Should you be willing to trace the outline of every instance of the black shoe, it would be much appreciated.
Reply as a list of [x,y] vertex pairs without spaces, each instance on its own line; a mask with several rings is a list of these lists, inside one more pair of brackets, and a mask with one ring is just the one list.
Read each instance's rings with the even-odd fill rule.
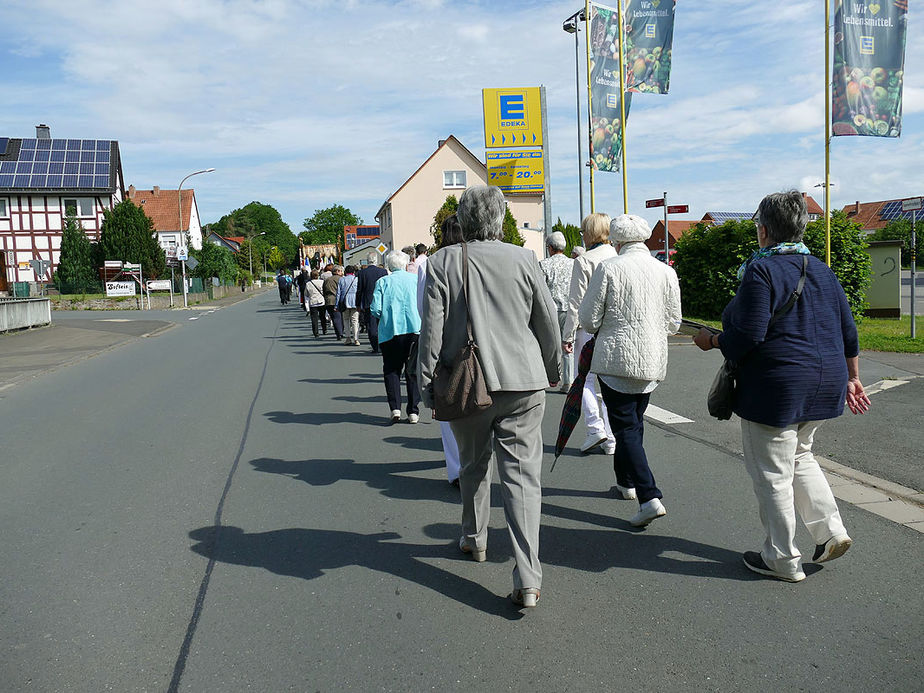
[[801,570],[792,576],[779,573],[773,570],[766,565],[759,552],[748,551],[743,554],[743,561],[746,567],[756,573],[769,577],[788,582],[798,582],[804,580],[806,576]]

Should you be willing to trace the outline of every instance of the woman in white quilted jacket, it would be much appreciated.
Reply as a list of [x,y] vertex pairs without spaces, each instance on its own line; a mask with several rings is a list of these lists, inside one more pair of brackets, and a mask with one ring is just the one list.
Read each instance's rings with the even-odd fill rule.
[[592,276],[579,310],[580,324],[597,337],[590,371],[597,374],[610,425],[616,442],[614,465],[617,492],[625,499],[638,499],[640,510],[629,522],[634,526],[641,527],[666,514],[661,494],[650,469],[643,445],[644,415],[651,393],[666,376],[668,353],[667,337],[679,329],[682,316],[679,285],[675,271],[668,265],[653,258],[644,242],[651,236],[651,228],[645,220],[635,215],[622,215],[611,220],[610,240],[618,245],[618,255],[601,263]]

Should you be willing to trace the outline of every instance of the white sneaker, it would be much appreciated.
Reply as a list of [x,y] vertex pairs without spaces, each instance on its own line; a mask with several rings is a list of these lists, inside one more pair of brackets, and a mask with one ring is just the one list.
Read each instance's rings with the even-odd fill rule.
[[411,413],[413,414],[409,414],[408,421],[411,424],[417,424],[419,420],[419,414],[415,414]]
[[633,500],[637,499],[637,493],[635,487],[625,487],[621,486],[617,483],[615,484],[615,488],[618,494],[621,494],[621,498],[625,500]]
[[607,441],[607,437],[605,433],[590,433],[585,440],[580,449],[581,452],[586,454],[589,453],[599,446],[603,444]]
[[392,423],[395,423],[400,422],[401,417],[401,413],[400,410],[395,409],[397,410],[392,410],[391,415]]
[[640,505],[639,511],[629,521],[632,526],[639,527],[643,527],[648,525],[655,519],[666,515],[666,510],[659,499],[655,498]]
[[612,456],[615,454],[616,444],[614,440],[612,441],[609,440],[602,445],[602,451],[605,455]]

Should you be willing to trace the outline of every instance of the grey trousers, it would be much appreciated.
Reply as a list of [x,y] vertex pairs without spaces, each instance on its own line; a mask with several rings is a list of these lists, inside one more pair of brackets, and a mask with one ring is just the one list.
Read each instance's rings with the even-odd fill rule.
[[[575,352],[570,354],[562,352],[562,377],[561,384],[570,386],[574,380],[575,374],[575,364],[579,358],[580,354],[575,348]],[[564,327],[566,320],[567,312],[563,311],[558,311],[558,317],[559,325],[562,338],[564,338]]]
[[532,392],[492,392],[493,405],[479,414],[450,422],[458,445],[461,463],[460,484],[463,510],[462,517],[462,531],[467,545],[481,549],[486,548],[490,510],[491,466],[492,453],[496,456],[497,466],[506,520],[516,563],[513,573],[513,589],[541,587],[542,571],[538,556],[541,507],[541,467],[543,452],[541,427],[545,403],[545,394],[544,390]]

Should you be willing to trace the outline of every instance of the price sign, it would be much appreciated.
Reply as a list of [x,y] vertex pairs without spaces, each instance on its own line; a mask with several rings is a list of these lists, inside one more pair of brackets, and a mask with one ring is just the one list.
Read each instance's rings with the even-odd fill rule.
[[497,187],[506,192],[544,192],[544,170],[541,150],[516,150],[514,151],[488,151],[486,155],[488,174],[488,184]]

